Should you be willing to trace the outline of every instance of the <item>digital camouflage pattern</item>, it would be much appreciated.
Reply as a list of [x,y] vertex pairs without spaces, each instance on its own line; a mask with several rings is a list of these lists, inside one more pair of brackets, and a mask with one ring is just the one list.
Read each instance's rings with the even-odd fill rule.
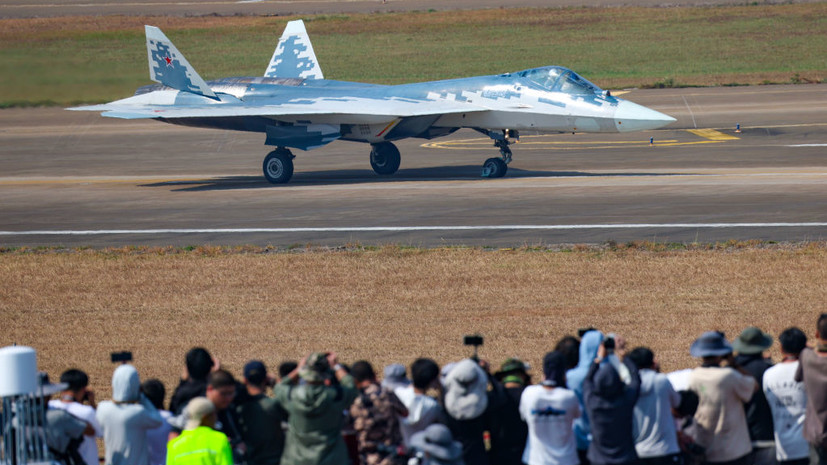
[[357,434],[362,465],[396,465],[405,463],[404,459],[393,452],[403,441],[399,425],[399,417],[407,416],[407,409],[392,391],[384,388],[375,383],[364,389],[351,406],[350,411]]

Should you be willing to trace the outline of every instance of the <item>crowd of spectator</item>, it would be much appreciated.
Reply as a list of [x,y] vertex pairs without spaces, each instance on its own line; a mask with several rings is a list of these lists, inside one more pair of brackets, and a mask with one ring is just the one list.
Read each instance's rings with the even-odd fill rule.
[[384,368],[381,382],[369,361],[342,364],[335,353],[313,353],[298,362],[284,362],[272,373],[261,360],[247,362],[238,380],[203,348],[193,348],[186,355],[182,379],[171,394],[168,411],[164,409],[165,387],[159,380],[140,381],[137,370],[128,363],[116,367],[112,379],[112,400],[97,403],[86,375],[77,368],[64,372],[58,385],[44,381],[44,392],[59,394],[44,409],[51,452],[66,465],[100,465],[95,437],[103,437],[106,465],[402,465],[406,464],[527,465],[772,465],[827,465],[827,313],[817,319],[814,344],[798,327],[784,330],[778,337],[782,359],[775,363],[766,355],[775,338],[755,327],[746,328],[730,343],[722,332],[706,331],[693,342],[688,352],[699,361],[699,367],[661,374],[655,353],[647,347],[628,348],[625,339],[589,327],[576,336],[566,336],[543,358],[541,378],[533,383],[529,365],[517,358],[507,359],[495,372],[486,361],[473,357],[440,367],[433,359],[419,358],[407,368],[395,363]]

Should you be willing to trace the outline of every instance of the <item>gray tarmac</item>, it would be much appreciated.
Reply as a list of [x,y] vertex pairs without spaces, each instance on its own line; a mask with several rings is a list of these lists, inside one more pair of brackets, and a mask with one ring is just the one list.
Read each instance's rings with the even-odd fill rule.
[[392,177],[379,177],[370,170],[367,145],[339,141],[310,152],[296,151],[296,174],[289,185],[270,186],[261,175],[261,162],[269,149],[263,145],[264,135],[179,127],[151,121],[125,121],[58,109],[16,109],[0,111],[0,246],[90,245],[95,247],[133,245],[250,244],[339,246],[348,244],[479,245],[496,247],[643,240],[700,242],[745,239],[786,241],[827,240],[827,84],[689,89],[633,90],[622,97],[674,116],[678,121],[664,129],[631,134],[526,136],[514,148],[515,157],[505,178],[492,180],[480,178],[482,161],[498,153],[490,142],[471,130],[433,141],[405,140],[398,144],[403,156],[401,170]]
[[[507,8],[522,7],[600,7],[645,6],[651,7],[717,5],[744,5],[744,0],[509,0],[454,0],[449,2],[432,0],[388,0],[384,3],[380,0],[365,1],[359,0],[207,0],[0,0],[0,18],[22,18],[90,15],[153,15],[192,16],[215,15],[271,15],[280,16],[293,15],[413,11]],[[760,3],[788,3],[788,0],[765,0]]]

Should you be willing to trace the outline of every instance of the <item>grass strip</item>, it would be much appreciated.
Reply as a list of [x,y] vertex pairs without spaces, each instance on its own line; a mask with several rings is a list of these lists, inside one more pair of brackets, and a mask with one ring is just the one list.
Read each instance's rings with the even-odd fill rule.
[[827,297],[827,243],[779,244],[734,241],[715,245],[697,245],[677,250],[674,244],[637,243],[571,247],[562,252],[533,246],[513,250],[473,248],[420,249],[394,246],[366,249],[354,244],[339,250],[271,253],[273,249],[252,247],[229,248],[205,246],[180,249],[8,249],[0,255],[0,318],[4,322],[0,346],[16,343],[36,347],[40,368],[55,374],[71,366],[86,370],[102,398],[108,397],[111,369],[108,352],[131,349],[143,378],[158,377],[170,386],[176,382],[187,348],[204,345],[237,374],[248,359],[260,358],[273,367],[281,360],[298,358],[313,350],[338,350],[346,363],[365,358],[379,367],[396,361],[407,365],[416,357],[429,356],[444,364],[471,354],[460,342],[463,335],[478,332],[486,337],[480,354],[496,366],[509,356],[520,356],[539,368],[542,356],[561,337],[588,325],[625,336],[630,346],[647,345],[655,351],[665,372],[694,365],[687,348],[703,330],[720,329],[733,339],[745,326],[756,325],[774,335],[793,325],[810,333]]
[[[570,67],[604,88],[694,86],[819,82],[827,80],[827,3],[706,7],[635,8],[496,9],[492,10],[313,16],[304,18],[326,78],[389,84],[499,73],[553,64]],[[161,26],[205,79],[233,76],[262,75],[285,23],[292,18],[272,17],[114,17],[10,19],[0,22],[0,107],[102,102],[130,96],[136,87],[149,84],[142,24]]]

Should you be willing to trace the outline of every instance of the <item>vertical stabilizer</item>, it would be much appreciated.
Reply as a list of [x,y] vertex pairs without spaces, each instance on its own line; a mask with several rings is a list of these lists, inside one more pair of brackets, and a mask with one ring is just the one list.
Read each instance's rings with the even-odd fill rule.
[[319,79],[323,79],[323,75],[302,19],[288,22],[264,75],[265,77]]
[[147,25],[145,27],[150,76],[151,80],[181,91],[185,91],[215,99],[218,99],[216,95],[192,67],[186,59],[159,28]]

